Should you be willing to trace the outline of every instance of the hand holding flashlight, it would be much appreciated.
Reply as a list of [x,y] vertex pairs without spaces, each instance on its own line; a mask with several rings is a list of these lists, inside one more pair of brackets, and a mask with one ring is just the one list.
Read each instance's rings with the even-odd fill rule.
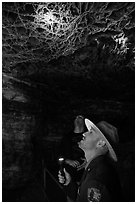
[[58,175],[59,181],[61,184],[68,185],[70,183],[71,179],[71,177],[69,173],[65,170],[64,165],[64,158],[59,158],[58,162],[59,160],[60,169]]
[[65,174],[63,168],[64,170],[64,163],[65,159],[62,157],[61,156],[58,160],[59,165],[60,167],[59,172],[60,170],[61,175],[65,177]]

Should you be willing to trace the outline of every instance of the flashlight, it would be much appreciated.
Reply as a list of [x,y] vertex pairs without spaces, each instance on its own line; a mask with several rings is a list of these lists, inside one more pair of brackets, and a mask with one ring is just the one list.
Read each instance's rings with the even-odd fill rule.
[[[65,174],[63,169],[64,167],[64,163],[65,159],[62,157],[61,156],[58,160],[58,162],[60,167],[59,171],[60,169],[61,174],[64,178],[65,180]],[[65,181],[64,182],[65,184]]]

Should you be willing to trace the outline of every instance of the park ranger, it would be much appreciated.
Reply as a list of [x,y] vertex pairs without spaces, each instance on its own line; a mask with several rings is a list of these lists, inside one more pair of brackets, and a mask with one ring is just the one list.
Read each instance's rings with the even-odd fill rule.
[[87,162],[82,178],[79,185],[73,181],[73,179],[68,172],[64,168],[65,177],[61,175],[60,171],[58,175],[59,179],[59,182],[63,184],[69,199],[69,201],[88,202],[86,201],[93,202],[117,202],[122,201],[122,196],[120,184],[115,167],[117,162],[117,158],[116,154],[114,150],[116,145],[118,142],[118,137],[117,128],[108,123],[104,121],[99,122],[97,125],[93,124],[89,119],[85,119],[85,123],[87,127],[88,131],[83,134],[83,138],[78,144],[80,148],[84,151]]

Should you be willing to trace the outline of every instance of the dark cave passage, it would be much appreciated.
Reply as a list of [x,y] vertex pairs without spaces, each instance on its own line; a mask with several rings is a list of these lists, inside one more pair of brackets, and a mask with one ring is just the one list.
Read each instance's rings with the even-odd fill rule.
[[[104,2],[64,2],[64,4],[55,2],[50,4],[46,2],[40,6],[38,2],[34,3],[20,2],[5,2],[2,4],[3,32],[3,52],[2,85],[2,198],[3,202],[67,202],[67,197],[58,181],[58,173],[59,167],[58,160],[60,143],[64,135],[68,132],[73,129],[73,124],[74,118],[78,115],[82,115],[92,121],[96,124],[100,121],[106,121],[118,128],[119,142],[117,150],[118,158],[118,172],[124,196],[123,201],[127,202],[131,202],[135,201],[135,47],[135,15],[135,6],[134,2],[114,2],[110,3]],[[63,8],[52,13],[50,21],[46,19],[41,25],[42,13],[48,10],[57,9],[58,7]],[[59,17],[53,16],[59,12],[66,12],[60,14],[62,26],[52,23],[52,33],[48,24],[56,18],[56,24]]]

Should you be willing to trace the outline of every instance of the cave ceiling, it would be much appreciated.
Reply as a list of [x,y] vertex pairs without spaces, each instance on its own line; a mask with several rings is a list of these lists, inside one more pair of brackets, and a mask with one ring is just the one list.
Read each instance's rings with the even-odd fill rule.
[[[99,44],[109,44],[110,48],[110,51],[118,52],[118,48],[117,43],[119,43],[121,38],[125,39],[132,49],[133,51],[133,43],[134,37],[135,15],[135,3],[121,2],[63,2],[28,2],[2,2],[2,22],[3,48],[2,52],[3,56],[3,72],[15,74],[20,70],[23,64],[27,65],[30,72],[34,72],[37,69],[35,65],[33,68],[29,65],[33,65],[41,63],[42,65],[58,59],[61,57],[70,56],[76,59],[84,60],[86,58],[87,52],[94,52],[95,47]],[[126,47],[125,51],[130,48]],[[19,70],[16,70],[17,66]]]
[[[90,83],[90,87],[99,87],[102,78],[107,81],[108,88],[112,78],[108,72],[108,79],[106,73],[108,69],[113,72],[117,69],[126,69],[134,70],[135,36],[135,2],[2,2],[2,51],[3,93],[5,98],[9,100],[13,100],[25,103],[29,99],[24,96],[25,87],[39,89],[39,94],[34,94],[34,98],[45,97],[42,92],[46,92],[46,98],[49,88],[53,98],[58,98],[62,99],[63,94],[69,96],[75,94],[85,94]],[[112,85],[119,91],[121,86],[130,93],[128,80],[133,81],[133,75],[126,73],[127,78],[123,75],[122,81],[119,76],[119,85],[115,79]],[[21,93],[18,93],[18,88],[22,88]],[[125,86],[122,84],[123,78],[125,84]],[[29,95],[32,91],[30,88]],[[15,91],[15,83],[17,88]],[[122,91],[121,89],[120,96]]]

